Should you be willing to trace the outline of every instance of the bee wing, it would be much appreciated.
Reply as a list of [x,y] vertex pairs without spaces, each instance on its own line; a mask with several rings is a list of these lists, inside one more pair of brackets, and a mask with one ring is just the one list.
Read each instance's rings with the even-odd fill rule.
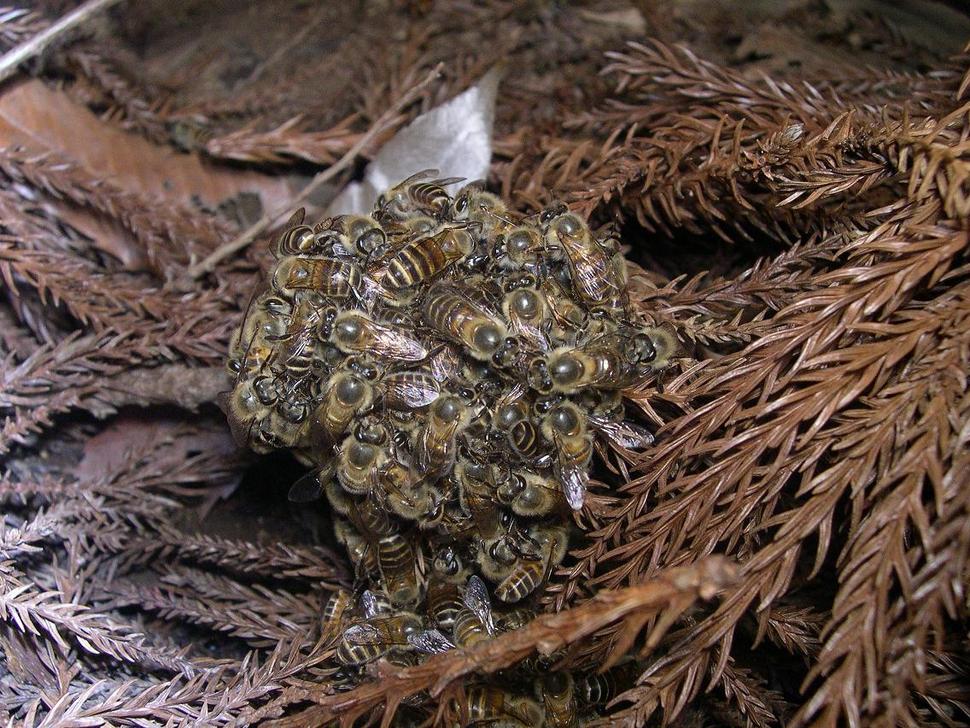
[[429,363],[432,377],[439,382],[444,382],[453,377],[459,371],[460,363],[458,356],[453,346],[447,344],[443,344],[435,349],[431,354]]
[[349,643],[359,645],[372,645],[382,643],[383,639],[381,632],[375,626],[365,623],[361,623],[350,626],[343,632],[343,639]]
[[619,422],[612,421],[597,415],[589,415],[588,419],[598,434],[602,435],[608,442],[629,450],[643,450],[653,444],[655,438],[651,432],[639,424],[627,421]]
[[399,329],[372,320],[368,325],[374,340],[374,348],[377,353],[396,360],[416,362],[423,360],[428,356],[428,352],[422,344]]
[[420,652],[431,654],[439,654],[455,648],[457,646],[441,632],[437,629],[430,629],[419,633],[408,635],[408,644]]
[[383,381],[386,397],[392,402],[403,403],[406,408],[420,408],[430,404],[440,395],[440,390],[437,380],[429,374],[413,372],[403,372],[386,376]]
[[495,630],[490,601],[487,588],[481,578],[473,574],[469,579],[464,596],[465,606],[475,614],[486,628],[489,634],[494,634]]
[[383,611],[382,606],[376,595],[369,590],[365,590],[361,596],[361,606],[364,617],[369,619],[379,615]]
[[288,495],[289,501],[296,503],[312,502],[320,498],[324,490],[323,484],[330,480],[334,474],[335,465],[332,463],[319,469],[308,472],[291,485]]
[[[572,509],[578,511],[582,509],[584,503],[586,487],[588,480],[588,475],[584,469],[570,462],[566,462],[561,455],[558,459],[558,473],[566,500]],[[554,433],[557,449],[561,452],[561,438],[558,433]]]

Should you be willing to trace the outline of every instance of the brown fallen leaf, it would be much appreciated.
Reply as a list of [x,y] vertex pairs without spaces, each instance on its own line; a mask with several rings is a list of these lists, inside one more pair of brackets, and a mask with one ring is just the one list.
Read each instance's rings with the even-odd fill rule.
[[292,195],[292,186],[285,178],[217,167],[194,155],[155,145],[142,138],[107,125],[89,110],[73,102],[67,95],[51,89],[40,81],[32,79],[10,87],[0,95],[0,146],[21,146],[35,153],[55,151],[68,156],[88,171],[110,181],[125,190],[185,202],[195,198],[212,207],[242,192],[254,192],[260,195],[264,206],[273,207],[281,205]]

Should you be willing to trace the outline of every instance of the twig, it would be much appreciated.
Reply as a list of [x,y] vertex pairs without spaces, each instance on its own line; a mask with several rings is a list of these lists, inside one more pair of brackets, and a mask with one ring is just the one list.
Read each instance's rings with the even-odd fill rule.
[[283,212],[303,202],[325,183],[351,164],[360,152],[379,134],[385,129],[401,110],[413,101],[422,90],[440,75],[442,64],[438,64],[434,69],[382,114],[356,144],[347,151],[336,163],[320,173],[283,209],[265,215],[236,238],[222,245],[201,261],[188,269],[187,278],[196,279],[213,269],[215,265],[227,257],[245,248],[271,225]]
[[80,24],[92,16],[107,9],[121,1],[119,0],[88,0],[88,1],[50,26],[45,30],[9,51],[0,58],[0,83],[14,74],[19,65],[25,61],[39,54],[60,35]]

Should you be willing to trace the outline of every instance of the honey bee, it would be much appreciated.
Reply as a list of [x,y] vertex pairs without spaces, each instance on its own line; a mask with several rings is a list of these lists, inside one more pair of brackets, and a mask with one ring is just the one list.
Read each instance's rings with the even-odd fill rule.
[[463,567],[461,559],[453,547],[445,546],[432,561],[432,571],[427,588],[426,599],[427,613],[437,627],[444,630],[451,630],[457,613],[464,605],[459,584],[464,583],[467,570]]
[[346,548],[349,557],[354,566],[356,576],[360,579],[365,579],[370,576],[379,574],[379,568],[376,548],[366,539],[347,521],[336,516],[333,520],[334,535],[338,543]]
[[417,602],[420,589],[417,576],[417,567],[418,555],[412,540],[399,534],[392,534],[377,540],[377,559],[385,590],[392,603],[397,606],[411,606]]
[[383,393],[383,402],[390,409],[404,411],[425,407],[435,401],[440,393],[439,381],[430,373],[425,371],[402,371],[384,376],[381,381],[381,386]]
[[428,293],[422,311],[425,321],[440,334],[463,345],[471,356],[479,360],[488,361],[505,342],[508,334],[505,324],[473,303],[462,293],[450,286],[438,286]]
[[524,517],[542,517],[563,509],[567,504],[564,499],[562,491],[556,484],[534,473],[526,472],[523,477],[524,486],[515,495],[511,500],[510,507],[515,514]]
[[482,183],[472,183],[462,188],[455,196],[450,205],[450,219],[457,221],[470,220],[483,223],[500,222],[510,223],[501,217],[506,211],[506,207],[499,197],[482,189]]
[[568,544],[568,537],[564,528],[551,526],[537,526],[530,529],[533,539],[538,542],[542,551],[542,556],[537,559],[519,559],[509,574],[495,589],[495,594],[501,601],[509,603],[520,601],[536,590],[540,585],[546,581],[551,570],[561,562],[565,555]]
[[364,379],[344,371],[336,374],[332,377],[320,403],[316,408],[310,420],[310,439],[320,451],[325,451],[339,440],[347,431],[354,416],[370,407],[373,400],[373,386]]
[[285,224],[281,233],[273,247],[273,251],[277,258],[293,255],[306,254],[312,247],[314,242],[313,229],[303,223],[305,219],[305,208],[301,207],[294,212]]
[[593,673],[582,676],[575,681],[575,694],[579,703],[585,706],[591,706],[606,705],[622,692],[630,687],[641,673],[641,669],[636,661],[630,661],[619,665],[603,673]]
[[574,728],[578,725],[577,704],[574,679],[569,672],[558,671],[549,673],[541,677],[538,685],[545,713],[545,725],[549,728]]
[[591,305],[605,305],[612,308],[618,308],[624,290],[621,283],[617,279],[612,257],[598,241],[594,239],[585,223],[577,215],[566,212],[554,218],[549,224],[546,234],[546,242],[549,247],[560,247],[564,252],[571,275],[573,288],[582,300]]
[[564,402],[551,410],[543,420],[541,428],[544,437],[553,443],[556,451],[553,471],[561,483],[567,501],[573,510],[581,510],[583,503],[586,489],[589,479],[587,468],[592,456],[592,441],[585,424],[585,416],[575,404]]
[[353,607],[353,602],[351,593],[343,589],[337,589],[328,599],[324,605],[322,612],[322,622],[323,626],[322,639],[328,643],[334,639],[340,633],[340,629]]
[[347,437],[339,447],[336,464],[336,475],[343,489],[349,493],[357,495],[364,495],[372,492],[378,487],[380,480],[380,473],[387,463],[388,452],[377,443],[361,439],[359,428],[356,432]]
[[447,178],[431,180],[425,179],[437,173],[437,170],[427,169],[414,174],[390,189],[379,197],[376,204],[377,214],[380,219],[389,221],[406,219],[416,212],[441,217],[452,200],[444,188],[449,185],[460,182],[462,178]]
[[412,294],[409,290],[420,284],[430,281],[451,265],[461,260],[474,249],[474,240],[471,233],[464,227],[447,226],[431,235],[419,238],[407,244],[391,256],[384,272],[380,279],[380,284],[388,293],[391,299],[400,302],[410,299]]
[[487,724],[491,726],[521,727],[542,725],[543,720],[542,709],[537,702],[530,698],[513,693],[501,688],[489,685],[476,685],[466,689],[466,698],[468,714],[468,724]]
[[649,364],[650,369],[654,371],[662,370],[669,366],[672,359],[681,354],[681,346],[676,336],[668,327],[646,327],[641,333],[650,339],[655,354]]
[[251,446],[253,442],[252,433],[254,425],[269,414],[269,407],[261,402],[251,380],[240,380],[235,386],[228,397],[224,400],[231,432],[234,440],[240,447]]
[[322,245],[322,252],[340,256],[350,256],[354,255],[364,258],[379,257],[387,248],[387,240],[385,232],[371,216],[345,215],[327,219],[313,228],[316,240]]
[[521,226],[510,230],[505,236],[498,239],[492,254],[500,268],[507,270],[513,270],[525,268],[535,268],[541,258],[546,257],[549,252],[542,237],[533,227]]
[[541,279],[539,286],[544,296],[553,320],[553,325],[550,333],[557,339],[562,340],[568,338],[571,332],[582,329],[586,324],[588,316],[581,307],[577,305],[553,276],[547,276]]
[[457,444],[457,436],[468,423],[470,416],[468,408],[463,405],[460,399],[454,396],[443,396],[438,398],[430,408],[426,425],[420,435],[416,450],[416,467],[430,481],[436,480],[452,470],[456,460]]
[[423,628],[422,620],[416,615],[404,611],[393,615],[377,617],[352,625],[344,631],[336,650],[337,661],[345,665],[360,665],[372,662],[394,650],[406,650],[410,648],[409,638],[419,633]]
[[472,517],[479,536],[483,539],[493,538],[499,533],[499,512],[494,501],[494,486],[491,482],[492,465],[482,465],[473,461],[463,460],[455,467],[455,477],[459,487],[459,501],[462,509]]
[[477,616],[489,635],[494,635],[496,631],[492,611],[492,606],[485,583],[476,575],[471,575],[467,583],[463,600],[466,607]]
[[345,354],[371,354],[399,361],[416,362],[425,359],[429,353],[421,343],[401,329],[377,321],[361,311],[347,310],[338,314],[334,320],[330,337],[332,342]]
[[349,499],[347,516],[359,533],[372,542],[379,538],[395,536],[399,533],[398,527],[391,519],[389,515],[376,501],[372,493],[363,496]]
[[363,285],[361,272],[353,262],[332,258],[307,258],[290,256],[282,259],[278,264],[273,274],[272,282],[273,288],[283,296],[291,300],[298,291],[312,291],[332,299],[345,300],[352,295],[359,300],[362,296]]

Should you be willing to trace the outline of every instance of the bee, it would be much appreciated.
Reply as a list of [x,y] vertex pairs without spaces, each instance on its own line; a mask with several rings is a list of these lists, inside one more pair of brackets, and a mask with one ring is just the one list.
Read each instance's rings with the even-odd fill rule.
[[594,706],[607,704],[623,691],[629,688],[640,674],[641,669],[636,661],[629,661],[613,668],[603,673],[593,673],[581,676],[575,682],[575,694],[579,703],[585,706]]
[[562,286],[553,276],[547,276],[540,280],[539,287],[545,297],[553,322],[550,333],[556,338],[561,340],[567,338],[571,332],[579,330],[585,327],[588,317],[582,308],[575,303]]
[[510,501],[510,507],[515,514],[524,517],[542,517],[563,509],[568,505],[565,501],[561,488],[555,483],[534,473],[526,472],[523,477],[523,486]]
[[427,169],[414,174],[390,189],[379,197],[376,204],[378,218],[385,220],[404,220],[416,212],[441,217],[451,203],[451,198],[444,188],[449,185],[460,182],[461,178],[447,178],[431,180],[425,179],[437,173],[437,170]]
[[545,725],[549,728],[574,728],[578,725],[577,704],[574,679],[570,673],[565,671],[559,671],[546,674],[540,678],[538,685],[545,713]]
[[380,471],[386,465],[388,456],[387,450],[376,443],[361,439],[359,430],[345,439],[338,450],[336,466],[336,475],[341,485],[346,492],[356,495],[365,495],[372,492],[378,487]]
[[391,519],[388,513],[377,503],[373,494],[370,493],[364,496],[350,499],[348,511],[346,515],[357,530],[364,538],[373,542],[379,538],[395,536],[399,533],[398,527]]
[[379,574],[379,567],[376,548],[366,539],[347,521],[336,516],[333,520],[334,535],[338,543],[346,548],[349,557],[354,566],[356,576],[360,579],[364,579],[370,576]]
[[592,456],[592,440],[585,425],[586,417],[575,404],[564,402],[551,410],[542,421],[541,429],[545,438],[553,443],[556,451],[553,471],[561,483],[567,501],[573,510],[581,510],[583,503],[586,489],[589,479],[587,468]]
[[487,724],[493,726],[525,727],[542,725],[543,719],[542,709],[537,702],[530,698],[513,693],[501,688],[489,685],[476,685],[466,689],[465,693],[468,713],[468,724]]
[[671,359],[681,354],[681,347],[676,335],[667,327],[650,327],[643,329],[642,334],[648,337],[655,353],[649,364],[649,368],[654,371],[658,371],[664,369],[670,365]]
[[422,314],[426,322],[440,334],[463,345],[468,354],[481,361],[488,361],[505,342],[508,332],[505,324],[473,303],[461,292],[451,286],[438,286],[429,292],[422,309]]
[[238,381],[228,397],[224,400],[231,432],[234,440],[240,447],[253,445],[252,431],[255,424],[268,416],[270,411],[269,407],[261,401],[254,386],[254,382],[249,379]]
[[493,465],[481,465],[481,464],[463,459],[455,468],[455,478],[459,487],[459,501],[462,509],[472,517],[479,536],[483,539],[493,538],[498,534],[500,525],[499,512],[494,501],[494,486],[491,481]]
[[273,248],[273,252],[277,258],[293,255],[305,254],[311,250],[315,241],[312,227],[303,224],[305,217],[305,208],[299,208],[293,213],[284,226],[283,231],[277,239]]
[[474,612],[466,607],[461,607],[456,613],[453,622],[453,632],[455,643],[461,647],[469,647],[491,638],[485,626]]
[[340,633],[340,629],[353,607],[353,601],[351,593],[343,589],[337,589],[328,599],[324,605],[322,612],[322,622],[323,626],[322,637],[324,641],[329,643]]
[[553,258],[539,233],[533,227],[521,226],[510,231],[503,237],[498,238],[492,254],[500,269],[511,270],[526,268],[535,268],[541,258]]
[[401,518],[412,521],[417,521],[421,527],[433,527],[441,517],[443,497],[439,491],[423,482],[419,476],[412,475],[410,470],[396,460],[392,460],[390,464],[383,467],[378,478],[380,489],[385,507]]
[[321,401],[314,411],[309,424],[311,441],[320,449],[324,451],[338,442],[348,429],[354,416],[370,407],[373,401],[373,387],[367,380],[345,371],[340,371],[331,378]]
[[429,409],[427,423],[420,435],[416,449],[416,467],[430,481],[436,480],[451,471],[455,463],[457,448],[457,435],[469,424],[470,412],[458,397],[448,395],[439,397]]
[[593,237],[585,223],[577,216],[568,212],[555,218],[549,225],[546,235],[546,242],[551,247],[560,247],[566,255],[566,259],[572,279],[573,288],[582,300],[591,305],[605,305],[611,308],[619,308],[624,291],[622,283],[617,278],[612,255]]
[[489,635],[494,635],[496,631],[492,611],[491,601],[485,583],[476,575],[471,575],[467,583],[463,600],[466,607],[477,616]]
[[331,299],[345,300],[352,295],[359,300],[362,296],[363,287],[362,274],[354,262],[332,258],[308,258],[289,256],[280,260],[273,274],[272,283],[274,290],[284,297],[291,300],[298,291],[312,291]]
[[377,560],[384,587],[392,603],[396,606],[412,606],[417,602],[420,589],[417,576],[417,567],[418,555],[412,540],[396,533],[380,538],[377,542]]
[[416,615],[406,612],[401,612],[388,616],[375,617],[350,626],[344,631],[336,650],[336,658],[343,665],[360,665],[372,662],[393,651],[410,649],[409,637],[419,633],[423,628],[422,620]]
[[456,614],[464,605],[459,585],[464,584],[467,571],[454,547],[446,546],[438,552],[432,563],[432,570],[427,589],[426,603],[428,615],[438,628],[451,631]]
[[420,284],[430,281],[451,265],[461,260],[473,250],[475,244],[471,233],[464,227],[448,226],[428,236],[419,238],[407,244],[391,256],[380,279],[380,283],[393,300],[402,302],[409,299],[412,295],[409,290]]
[[313,228],[317,242],[322,245],[324,252],[339,256],[350,256],[354,255],[364,258],[380,257],[387,248],[386,234],[379,224],[370,216],[345,215],[327,219]]
[[417,362],[426,358],[429,354],[422,344],[403,330],[377,321],[361,311],[346,310],[338,314],[334,320],[330,340],[345,354],[374,354],[378,356],[404,362]]
[[424,407],[429,405],[437,399],[440,393],[439,381],[430,372],[422,371],[402,371],[384,376],[381,381],[381,387],[383,394],[383,402],[388,408],[399,411],[407,411]]
[[568,544],[568,538],[565,529],[559,527],[538,525],[529,530],[534,540],[538,541],[543,555],[538,559],[519,559],[509,574],[495,589],[495,596],[504,602],[519,602],[533,592],[546,581],[551,570],[561,562],[565,555]]
[[591,387],[602,389],[621,389],[632,385],[645,376],[654,368],[657,352],[652,339],[646,333],[626,327],[612,331],[607,327],[603,333],[593,336],[579,347],[561,347],[546,355],[544,362],[554,392],[573,393]]
[[549,315],[548,307],[543,294],[534,288],[519,288],[508,293],[503,300],[502,308],[504,317],[509,323],[509,328],[511,332],[529,344],[532,349],[536,350],[545,351],[549,349],[549,343],[543,329],[546,325]]
[[457,221],[470,220],[483,223],[496,221],[510,223],[501,217],[506,211],[506,207],[499,197],[482,189],[481,183],[472,183],[462,188],[456,195],[450,206],[450,219]]

